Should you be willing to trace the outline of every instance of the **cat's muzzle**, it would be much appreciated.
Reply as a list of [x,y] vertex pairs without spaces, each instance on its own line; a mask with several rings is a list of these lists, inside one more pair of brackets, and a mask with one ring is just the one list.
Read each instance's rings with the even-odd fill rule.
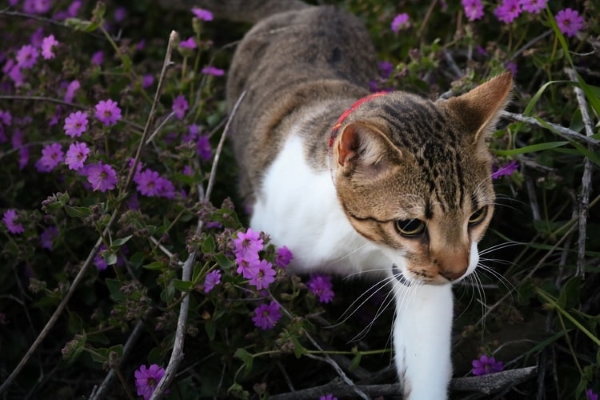
[[399,282],[405,286],[410,287],[411,283],[405,278],[402,272],[401,272],[396,264],[392,264],[392,271],[393,275],[398,281]]

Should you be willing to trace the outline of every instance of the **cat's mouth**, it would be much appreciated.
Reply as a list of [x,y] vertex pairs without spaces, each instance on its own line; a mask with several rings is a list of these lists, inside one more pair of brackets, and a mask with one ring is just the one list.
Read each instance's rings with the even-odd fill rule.
[[410,287],[411,283],[406,279],[396,264],[392,264],[392,271],[393,275],[396,279],[399,282],[405,286]]

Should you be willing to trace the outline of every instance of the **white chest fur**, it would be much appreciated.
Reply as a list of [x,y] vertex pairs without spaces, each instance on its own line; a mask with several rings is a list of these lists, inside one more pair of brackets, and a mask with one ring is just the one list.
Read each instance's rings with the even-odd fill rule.
[[[371,242],[359,235],[352,227],[340,207],[329,170],[315,172],[307,163],[302,139],[294,128],[282,150],[267,171],[253,210],[251,228],[268,233],[275,244],[279,246],[285,245],[294,253],[294,259],[290,268],[297,273],[326,272],[347,276],[359,273],[372,272],[369,277],[391,278],[392,260],[398,261],[398,255]],[[396,303],[396,317],[393,329],[393,342],[397,367],[407,400],[443,400],[447,398],[447,386],[451,375],[450,344],[452,317],[452,291],[450,286],[414,285],[410,287],[404,286],[392,278]]]

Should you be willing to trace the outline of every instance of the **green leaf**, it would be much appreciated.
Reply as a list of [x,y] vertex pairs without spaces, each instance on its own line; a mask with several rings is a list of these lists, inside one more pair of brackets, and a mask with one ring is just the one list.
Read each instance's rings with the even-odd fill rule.
[[117,254],[113,251],[104,251],[102,255],[108,266],[109,265],[114,265],[116,264],[118,259]]
[[133,236],[134,235],[131,235],[126,237],[117,239],[112,242],[111,247],[111,248],[115,249],[120,247],[129,241]]
[[203,242],[201,246],[201,250],[203,254],[213,254],[216,246],[214,239],[212,235],[207,235]]
[[302,345],[296,336],[291,335],[290,338],[294,345],[294,353],[297,358],[299,358],[303,355],[307,353],[307,351]]
[[574,277],[569,279],[560,292],[557,302],[560,307],[564,309],[570,309],[576,307],[579,303],[580,298],[581,278],[579,277]]
[[566,145],[570,142],[566,141],[561,141],[555,142],[542,143],[523,147],[511,150],[497,150],[493,151],[498,155],[505,156],[512,156],[520,154],[535,152],[541,151],[558,147],[561,147]]
[[194,284],[190,281],[183,281],[179,279],[174,279],[173,282],[175,288],[183,292],[190,292]]
[[362,354],[360,351],[356,351],[356,348],[353,348],[353,352],[355,352],[355,356],[352,361],[349,367],[349,370],[352,371],[359,366],[362,358]]
[[144,260],[144,253],[142,252],[138,252],[129,258],[129,261],[133,267],[137,269],[138,268],[141,266]]
[[65,206],[65,210],[70,217],[79,218],[85,218],[91,215],[91,211],[89,207],[70,206],[66,205]]
[[228,270],[235,265],[235,263],[222,254],[216,254],[215,253],[214,258],[220,267],[224,270]]
[[122,358],[123,356],[123,345],[121,344],[110,347],[108,350],[110,351],[108,353],[112,352],[116,352],[118,354],[119,358]]
[[159,271],[165,268],[165,264],[159,261],[156,261],[149,264],[144,265],[142,266],[144,269],[155,270]]
[[121,302],[126,300],[126,296],[121,290],[121,284],[118,280],[114,279],[107,278],[105,281],[108,287],[110,294],[114,301]]
[[205,330],[207,334],[209,339],[212,342],[214,340],[216,333],[216,323],[211,321],[212,322],[207,322],[205,325]]
[[254,358],[252,354],[242,348],[238,348],[234,354],[234,357],[239,359],[242,360],[245,366],[245,373],[247,374],[252,370],[253,362]]

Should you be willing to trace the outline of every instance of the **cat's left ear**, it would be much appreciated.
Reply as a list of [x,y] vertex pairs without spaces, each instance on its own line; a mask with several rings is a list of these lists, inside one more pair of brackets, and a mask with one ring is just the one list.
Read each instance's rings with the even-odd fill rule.
[[374,178],[388,165],[390,153],[390,143],[383,133],[376,127],[364,122],[353,122],[345,127],[335,142],[335,157],[338,167],[342,170],[343,174],[347,175],[354,172],[358,172],[369,177]]
[[505,72],[470,91],[460,96],[447,100],[446,104],[449,108],[463,124],[465,124],[470,134],[474,135],[473,143],[478,143],[494,130],[502,112],[510,100],[510,95],[513,84],[512,75],[510,72]]

